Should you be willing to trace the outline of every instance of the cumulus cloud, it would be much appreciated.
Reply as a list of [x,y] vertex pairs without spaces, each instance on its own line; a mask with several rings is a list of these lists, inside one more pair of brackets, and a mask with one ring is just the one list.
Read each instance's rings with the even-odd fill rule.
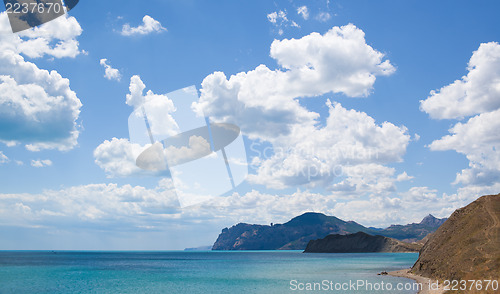
[[68,150],[76,146],[79,133],[76,122],[82,105],[75,92],[71,90],[68,79],[63,78],[60,74],[55,71],[50,72],[38,68],[35,64],[25,61],[23,57],[12,52],[7,51],[0,53],[0,140],[18,143],[25,143],[28,150],[37,151],[44,149],[51,149]]
[[53,164],[51,160],[45,159],[47,160],[32,160],[31,162],[31,166],[38,168],[40,168],[52,166],[52,164]]
[[[136,126],[136,122],[144,123],[144,117],[143,110],[147,113],[147,117],[152,135],[156,138],[165,138],[179,133],[179,128],[171,113],[176,111],[173,101],[165,95],[156,94],[149,90],[144,96],[144,91],[147,87],[138,75],[134,75],[131,79],[129,89],[130,93],[126,95],[126,104],[135,108],[129,120],[129,127],[132,131]],[[105,141],[94,150],[94,156],[96,164],[104,170],[108,177],[126,177],[140,175],[152,175],[153,173],[138,168],[136,164],[136,160],[139,155],[150,146],[145,144],[150,142],[148,137],[144,144],[142,138],[136,138],[136,133],[147,136],[140,131],[130,133],[132,142],[128,139],[121,139],[115,138]]]
[[300,105],[296,98],[303,97],[313,97],[328,93],[342,93],[351,97],[367,96],[370,92],[377,76],[391,75],[395,70],[388,60],[384,60],[384,55],[366,44],[363,31],[352,25],[341,27],[335,27],[323,35],[313,33],[300,39],[274,41],[271,46],[271,55],[283,69],[273,70],[264,65],[260,65],[254,70],[233,75],[228,80],[222,72],[216,72],[203,79],[200,102],[194,105],[200,115],[204,110],[205,114],[223,121],[232,121],[242,128],[244,132],[253,138],[271,139],[289,133],[293,125],[311,122],[319,115],[309,111]]
[[[394,190],[391,178],[394,173],[393,169],[388,169],[381,165],[393,162],[401,161],[410,139],[405,127],[398,127],[390,123],[376,124],[374,120],[365,113],[345,109],[338,103],[328,102],[329,114],[326,125],[321,128],[314,126],[296,126],[290,135],[277,141],[273,141],[274,148],[278,151],[270,158],[264,159],[258,166],[256,175],[249,175],[249,180],[254,183],[263,184],[271,188],[279,189],[301,185],[329,187],[334,190],[342,190],[348,187],[359,192],[368,190],[364,187],[381,192]],[[334,178],[349,178],[332,186]]]
[[[179,131],[179,127],[171,114],[177,110],[172,100],[168,98],[166,94],[156,94],[150,90],[147,91],[146,95],[142,95],[146,87],[139,75],[134,75],[131,79],[129,89],[130,93],[126,95],[126,104],[135,108],[134,114],[135,118],[144,123],[144,112],[147,113],[147,117],[152,135],[156,138],[165,138],[177,134]],[[131,139],[135,142],[137,140]]]
[[113,80],[120,81],[121,79],[121,74],[119,70],[112,67],[111,65],[107,64],[108,60],[106,59],[101,59],[100,61],[100,65],[102,65],[105,69],[105,73],[104,77],[109,80]]
[[143,92],[146,87],[142,80],[141,80],[140,76],[136,75],[134,75],[131,79],[129,89],[130,93],[126,95],[126,104],[135,108],[136,108],[142,105],[145,101],[144,99]]
[[[25,60],[22,55],[33,58],[46,56],[58,58],[67,57],[74,57],[80,53],[76,39],[82,31],[77,21],[72,17],[64,16],[36,28],[24,31],[18,34],[0,34],[0,140],[11,146],[23,143],[29,151],[38,151],[44,149],[51,149],[68,150],[77,145],[78,132],[77,121],[82,105],[75,92],[71,90],[69,80],[64,78],[54,70],[50,72],[39,68],[33,63]],[[9,26],[6,13],[0,13],[0,27],[4,28]]]
[[307,20],[309,17],[309,11],[307,6],[302,6],[298,8],[297,9],[297,14],[298,14],[303,17],[304,20]]
[[469,73],[461,79],[436,91],[432,91],[430,96],[425,100],[421,101],[421,109],[429,114],[432,118],[441,119],[452,119],[465,117],[495,110],[500,108],[500,45],[496,42],[482,43],[478,50],[474,52],[469,62],[468,67]]
[[498,130],[500,126],[500,68],[500,45],[495,42],[481,44],[478,50],[474,52],[469,62],[469,74],[436,92],[431,92],[431,96],[421,102],[421,109],[434,118],[443,119],[470,117],[464,122],[459,122],[449,130],[450,134],[429,144],[431,150],[438,151],[453,150],[466,156],[469,161],[469,168],[461,171],[456,177],[455,184],[462,184],[472,189],[466,189],[460,192],[481,190],[485,187],[490,187],[500,183],[500,136]]
[[433,189],[429,189],[428,187],[413,187],[408,191],[404,193],[403,194],[403,198],[407,200],[408,201],[417,202],[434,201],[438,198],[437,194],[437,190]]
[[449,130],[451,134],[433,142],[430,146],[431,150],[439,151],[452,150],[465,155],[469,161],[470,169],[466,169],[457,175],[456,183],[460,183],[468,185],[481,183],[486,184],[494,182],[500,182],[500,134],[498,131],[500,127],[500,109],[494,111],[481,114],[471,118],[466,123],[458,123]]
[[[378,125],[368,114],[345,109],[338,103],[328,102],[329,115],[325,126],[318,124],[319,114],[302,107],[297,98],[313,97],[329,93],[342,93],[351,97],[363,97],[369,95],[377,76],[390,75],[395,70],[388,60],[384,60],[384,55],[366,44],[363,31],[351,25],[335,27],[323,35],[313,33],[300,39],[274,41],[271,46],[271,55],[282,68],[273,71],[263,64],[251,71],[239,73],[228,78],[223,73],[215,72],[203,80],[200,101],[192,106],[201,115],[208,115],[215,121],[236,123],[250,139],[270,143],[277,152],[270,157],[254,159],[254,166],[257,173],[248,177],[251,182],[278,189],[301,185],[320,186],[336,189],[347,188],[360,189],[367,184],[351,175],[347,175],[348,180],[331,187],[335,178],[351,173],[361,165],[365,165],[368,174],[371,169],[370,164],[381,165],[401,160],[409,141],[409,136],[405,127],[399,127],[387,122]],[[384,189],[393,190],[392,175],[384,180],[371,182],[377,190]]]
[[111,141],[107,140],[98,146],[94,151],[95,162],[100,168],[104,170],[108,177],[125,177],[135,175],[144,174],[144,171],[136,166],[136,159],[146,148],[138,144],[133,144],[127,139],[121,139],[113,138]]
[[136,27],[132,27],[128,24],[123,25],[121,33],[121,35],[126,36],[147,35],[156,32],[156,33],[160,33],[167,30],[163,27],[160,22],[154,19],[148,15],[143,16],[143,23],[140,25]]
[[[39,58],[46,55],[58,58],[68,57],[73,58],[82,53],[79,49],[79,43],[76,37],[80,36],[83,30],[75,18],[64,15],[54,20],[37,27],[15,34],[7,33],[0,35],[0,48],[2,52],[7,50],[33,58]],[[6,31],[10,30],[10,26],[6,12],[0,13],[0,32]]]

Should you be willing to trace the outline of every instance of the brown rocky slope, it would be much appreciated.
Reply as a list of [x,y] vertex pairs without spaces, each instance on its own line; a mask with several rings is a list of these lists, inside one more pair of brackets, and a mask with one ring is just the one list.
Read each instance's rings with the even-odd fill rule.
[[[446,222],[433,234],[420,251],[420,256],[410,272],[422,276],[442,280],[473,280],[500,279],[500,195],[488,195],[480,198],[463,208],[456,210]],[[483,290],[476,293],[487,293]],[[474,293],[470,291],[466,293]]]

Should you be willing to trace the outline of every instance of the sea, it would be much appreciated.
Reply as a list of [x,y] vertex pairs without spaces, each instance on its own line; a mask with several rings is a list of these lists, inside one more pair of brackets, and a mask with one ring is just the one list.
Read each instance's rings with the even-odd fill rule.
[[392,271],[411,267],[418,258],[418,253],[374,253],[352,254],[311,254],[298,251],[174,251],[154,252],[38,251],[0,251],[0,293],[169,293],[314,293],[417,293],[416,285],[412,280],[377,274],[383,271]]

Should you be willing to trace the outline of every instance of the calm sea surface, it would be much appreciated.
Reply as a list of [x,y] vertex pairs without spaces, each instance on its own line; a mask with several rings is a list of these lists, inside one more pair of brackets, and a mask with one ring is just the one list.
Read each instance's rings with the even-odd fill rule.
[[[338,254],[305,254],[298,251],[229,252],[71,252],[0,251],[0,293],[309,293],[313,292],[330,293],[416,293],[416,291],[400,291],[395,289],[398,283],[407,287],[406,283],[412,284],[412,280],[376,275],[382,271],[388,271],[411,267],[418,257],[417,253]],[[381,287],[381,282],[392,285],[394,291],[380,290],[375,292],[375,287]],[[362,283],[372,283],[372,290],[363,287],[354,289],[353,284]],[[316,291],[299,290],[308,287],[316,287]]]

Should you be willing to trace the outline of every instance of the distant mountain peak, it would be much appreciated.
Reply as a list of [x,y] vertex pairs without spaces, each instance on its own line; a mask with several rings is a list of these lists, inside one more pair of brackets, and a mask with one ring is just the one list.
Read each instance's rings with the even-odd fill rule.
[[439,219],[435,217],[431,214],[428,214],[420,223],[420,225],[431,226],[439,226],[444,223],[445,220],[446,222],[446,218],[440,219]]
[[307,212],[299,216],[295,217],[283,225],[288,226],[298,225],[311,224],[319,224],[323,222],[329,218],[333,218],[334,217],[329,217],[324,214],[320,213],[311,212]]
[[428,214],[421,222],[421,223],[427,221],[431,220],[432,221],[438,219],[431,214]]

